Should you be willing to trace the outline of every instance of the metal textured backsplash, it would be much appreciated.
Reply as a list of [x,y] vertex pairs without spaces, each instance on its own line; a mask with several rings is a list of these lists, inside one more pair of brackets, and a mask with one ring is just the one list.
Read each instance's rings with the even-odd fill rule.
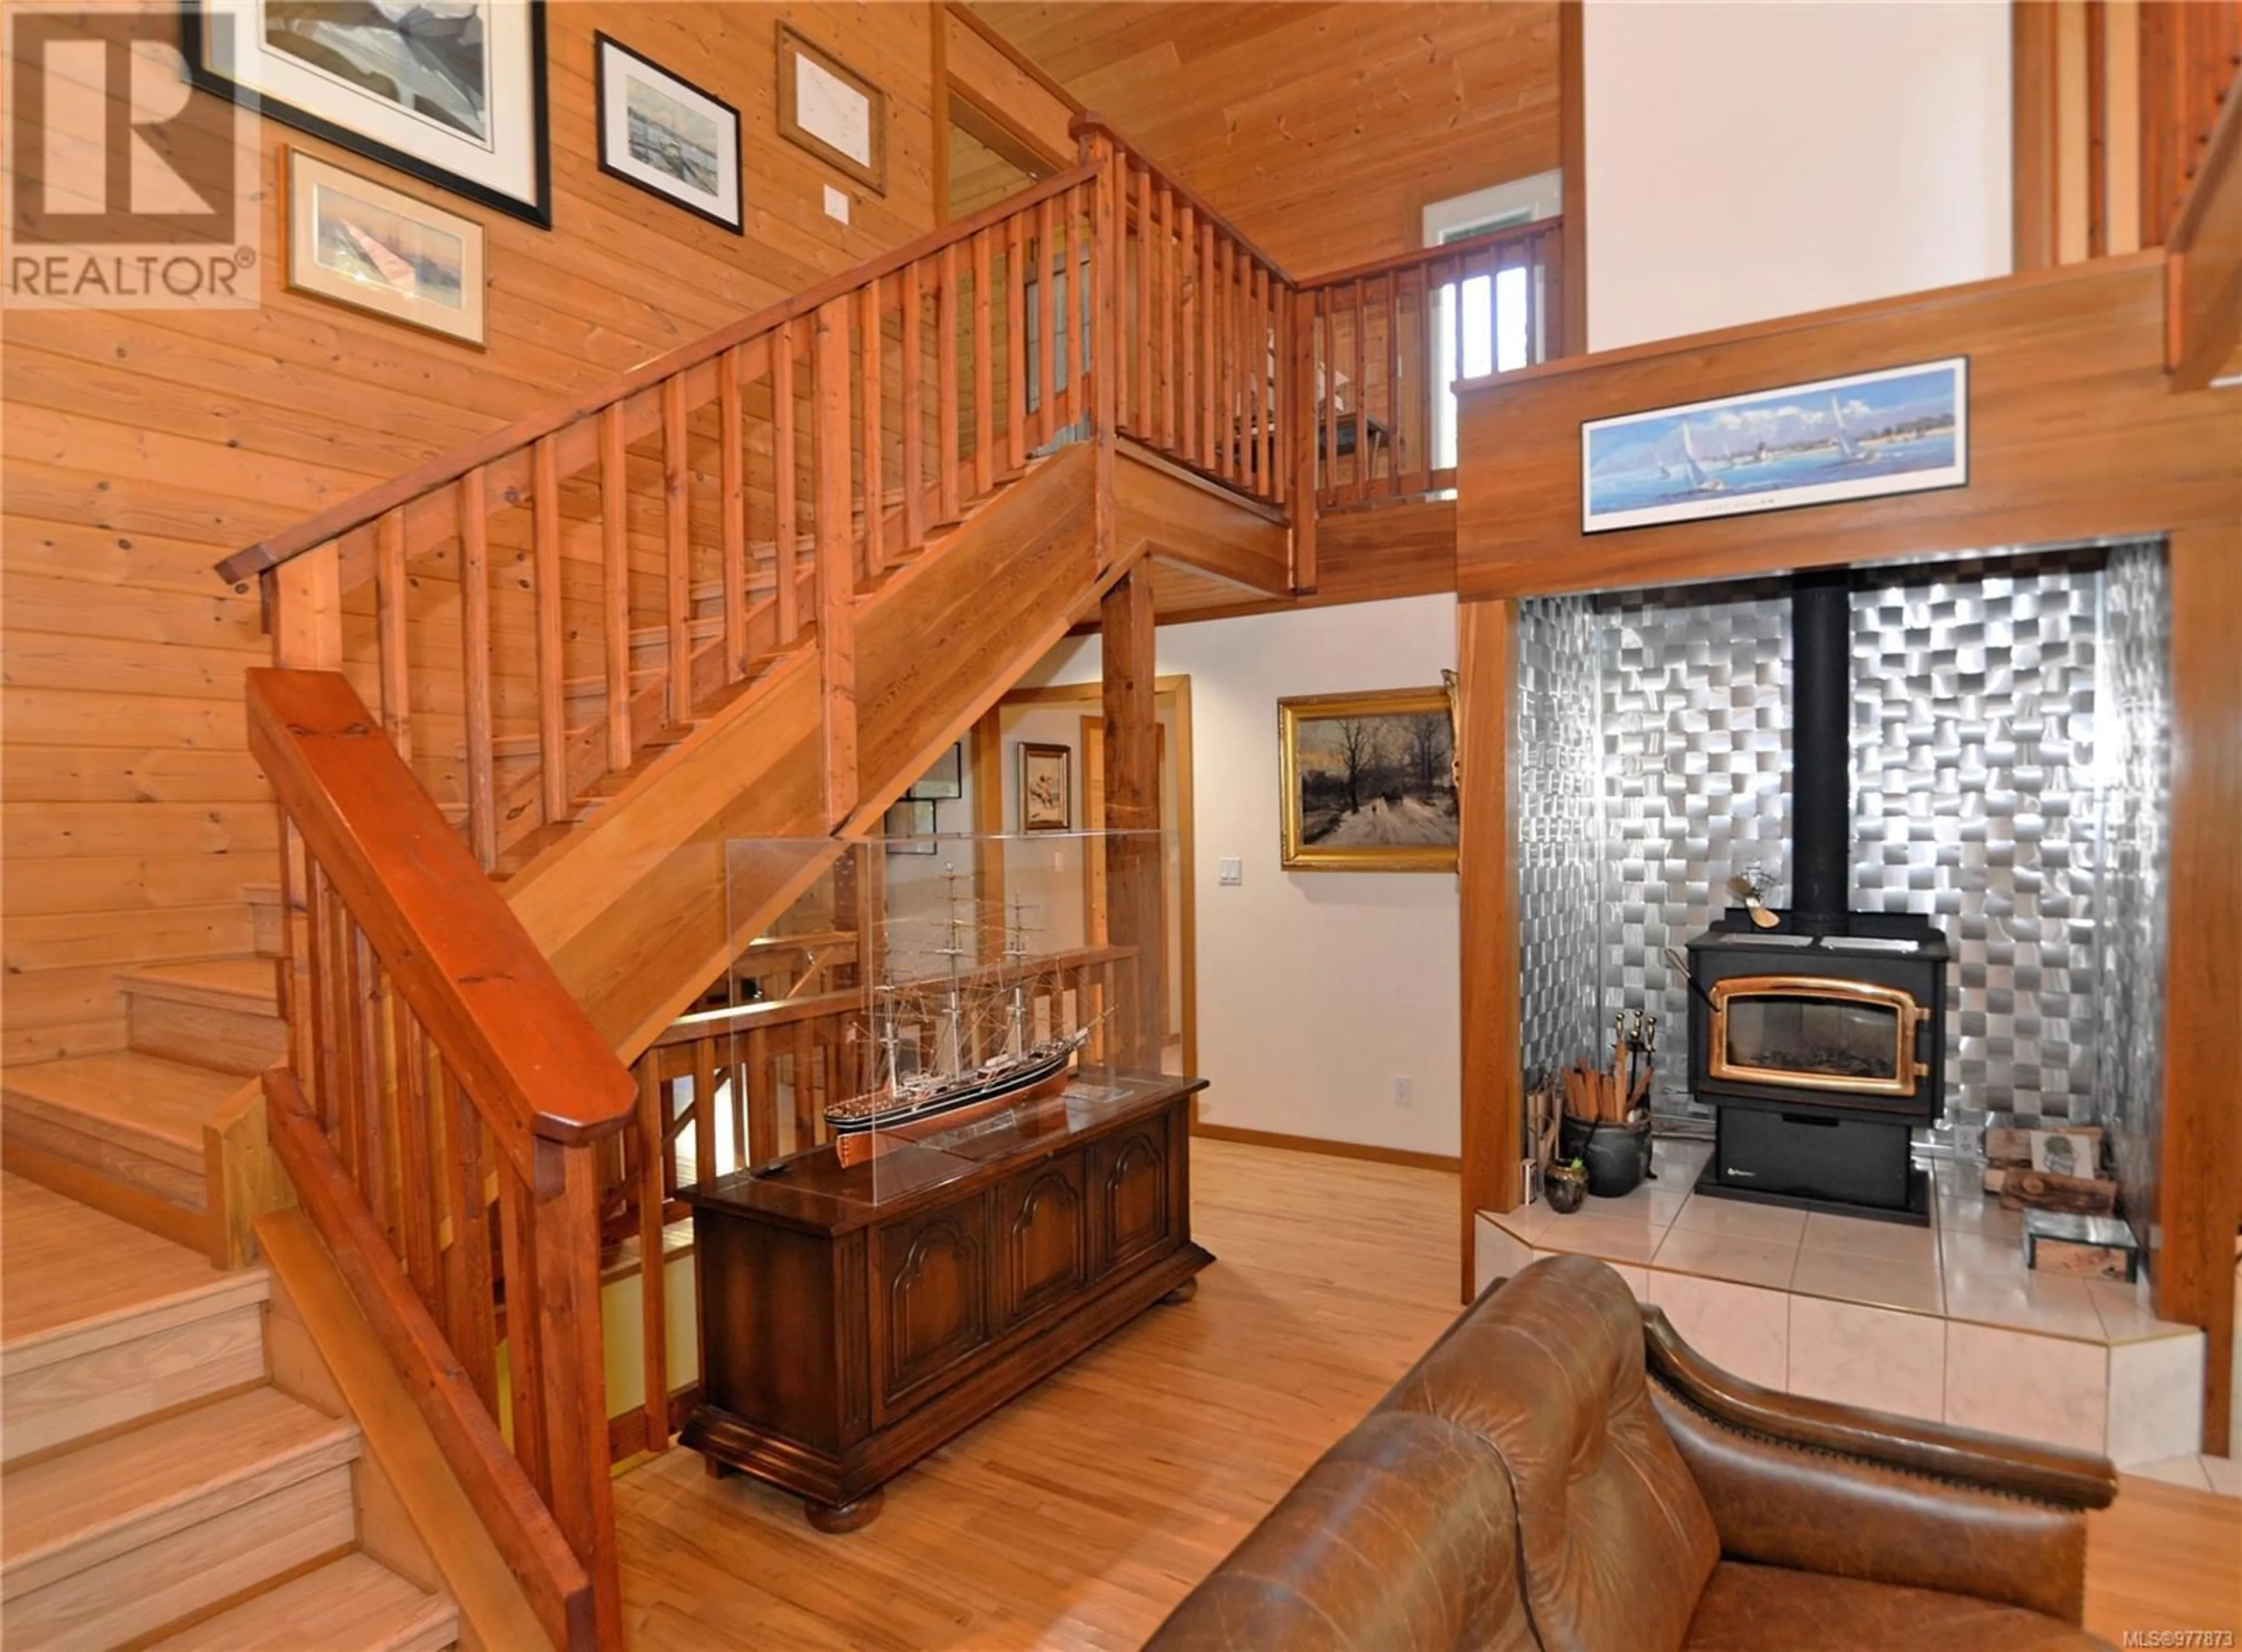
[[[1950,941],[1947,1116],[1935,1134],[1970,1152],[1988,1118],[2086,1122],[2131,1117],[2136,1140],[2153,1133],[2153,1023],[2160,1013],[2161,884],[2169,696],[2161,546],[2069,551],[1862,571],[1853,594],[1853,902],[1857,910],[1926,913]],[[1731,903],[1725,880],[1758,863],[1773,877],[1775,904],[1789,898],[1789,640],[1788,588],[1769,581],[1523,603],[1517,789],[1521,858],[1522,1054],[1528,1076],[1607,1038],[1614,1011],[1648,1010],[1661,1019],[1659,1109],[1688,1107],[1687,983],[1664,959]],[[1578,970],[1584,946],[1594,956],[1594,1011],[1583,1018],[1580,990],[1547,976]],[[1583,936],[1581,889],[1595,890],[1592,935]]]

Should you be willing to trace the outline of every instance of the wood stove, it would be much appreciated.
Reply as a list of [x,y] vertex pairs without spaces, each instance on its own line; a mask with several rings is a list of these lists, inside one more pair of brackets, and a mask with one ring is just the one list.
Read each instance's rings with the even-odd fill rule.
[[1928,1223],[1927,1178],[1910,1166],[1911,1132],[1937,1118],[1943,1101],[1948,942],[1937,928],[1921,916],[1849,910],[1849,594],[1842,574],[1802,574],[1793,584],[1794,904],[1765,930],[1735,910],[1690,942],[1692,1093],[1716,1112],[1715,1150],[1696,1187],[1702,1193],[1921,1224]]

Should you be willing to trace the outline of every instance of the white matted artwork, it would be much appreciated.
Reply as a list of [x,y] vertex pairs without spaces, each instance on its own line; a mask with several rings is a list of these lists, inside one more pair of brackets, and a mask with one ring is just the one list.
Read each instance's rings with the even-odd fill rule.
[[292,148],[286,152],[288,252],[285,283],[291,291],[312,294],[478,346],[485,342],[485,248],[483,226]]
[[782,23],[777,25],[779,77],[777,118],[781,134],[879,194],[885,192],[887,104],[885,93],[873,83]]
[[735,233],[744,233],[741,173],[741,122],[736,108],[601,33],[594,35],[601,170],[655,194]]
[[550,225],[544,0],[360,0],[349,5],[297,0],[190,0],[182,8],[182,50],[195,85],[483,204],[545,227]]

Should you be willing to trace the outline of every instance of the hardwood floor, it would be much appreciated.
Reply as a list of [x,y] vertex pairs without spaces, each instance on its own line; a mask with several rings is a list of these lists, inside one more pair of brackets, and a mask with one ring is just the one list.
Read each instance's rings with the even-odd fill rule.
[[[746,1481],[710,1481],[695,1454],[679,1448],[626,1476],[615,1487],[629,1629],[637,1652],[779,1644],[791,1649],[1133,1648],[1334,1439],[1356,1421],[1455,1313],[1457,1179],[1452,1174],[1217,1142],[1194,1143],[1194,1232],[1218,1257],[1191,1304],[1155,1309],[893,1484],[883,1517],[861,1534],[822,1538],[805,1528],[796,1501]],[[2242,1621],[2242,1503],[2134,1481],[2093,1530],[2088,1623],[2114,1641],[2129,1627],[2232,1628]]]

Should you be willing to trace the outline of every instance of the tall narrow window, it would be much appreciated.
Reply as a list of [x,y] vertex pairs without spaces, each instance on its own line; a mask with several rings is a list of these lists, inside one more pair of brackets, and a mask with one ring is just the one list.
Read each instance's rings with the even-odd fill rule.
[[[1547,310],[1544,272],[1537,262],[1474,275],[1440,287],[1435,309],[1433,377],[1440,390],[1434,400],[1433,455],[1435,468],[1452,469],[1457,463],[1455,381],[1514,369],[1547,357],[1547,339],[1541,338]],[[1561,206],[1561,173],[1551,171],[1429,205],[1424,210],[1424,244],[1430,248],[1554,217]]]

